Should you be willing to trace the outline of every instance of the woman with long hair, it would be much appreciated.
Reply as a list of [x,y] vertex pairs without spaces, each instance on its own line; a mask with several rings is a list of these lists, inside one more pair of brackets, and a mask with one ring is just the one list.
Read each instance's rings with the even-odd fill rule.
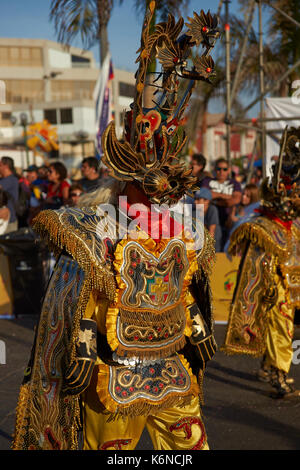
[[60,162],[55,162],[50,165],[48,173],[48,179],[50,183],[48,186],[47,197],[45,201],[45,208],[53,208],[57,209],[67,202],[69,197],[69,189],[70,185],[66,179],[67,177],[67,170],[64,164]]

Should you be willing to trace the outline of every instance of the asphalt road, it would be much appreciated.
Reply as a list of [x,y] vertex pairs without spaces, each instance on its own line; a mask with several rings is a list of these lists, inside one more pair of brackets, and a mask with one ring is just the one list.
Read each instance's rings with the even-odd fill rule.
[[[296,400],[287,401],[271,399],[269,395],[270,390],[268,385],[257,381],[255,377],[255,371],[259,365],[259,361],[245,356],[227,356],[218,351],[207,367],[204,384],[205,405],[203,409],[204,419],[208,436],[210,448],[216,450],[299,450],[300,446],[300,401]],[[6,343],[6,365],[0,365],[0,450],[9,450],[14,426],[15,411],[20,383],[29,357],[34,334],[35,318],[25,317],[15,320],[0,320],[0,339]],[[144,432],[136,450],[152,450],[152,445],[147,432]],[[222,344],[225,332],[225,325],[216,325],[216,336],[218,344]],[[300,389],[300,365],[293,364],[291,369],[291,373]],[[296,328],[295,339],[300,339],[300,329]]]

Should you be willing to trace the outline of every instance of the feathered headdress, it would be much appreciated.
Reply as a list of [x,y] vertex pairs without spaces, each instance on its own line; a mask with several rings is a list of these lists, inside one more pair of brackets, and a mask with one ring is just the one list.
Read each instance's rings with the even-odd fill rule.
[[[151,202],[174,204],[189,190],[193,187],[196,181],[184,164],[179,163],[178,155],[187,141],[181,124],[183,114],[186,108],[196,81],[201,80],[211,83],[211,78],[215,76],[213,59],[209,54],[219,34],[217,17],[201,11],[199,16],[196,12],[186,25],[187,29],[183,34],[184,21],[181,17],[177,22],[170,13],[167,21],[152,25],[155,8],[155,1],[151,1],[144,21],[138,59],[139,66],[136,74],[135,97],[130,111],[126,113],[124,129],[124,139],[120,142],[116,136],[114,122],[110,123],[102,136],[102,146],[104,153],[103,161],[112,171],[112,176],[123,181],[138,181]],[[205,51],[200,57],[192,58],[192,47],[202,45]],[[158,60],[162,70],[149,80],[151,67]],[[146,95],[152,90],[150,101]]]
[[277,162],[273,167],[273,175],[270,181],[266,178],[262,183],[261,189],[262,199],[262,205],[270,211],[275,213],[278,217],[285,221],[294,219],[300,216],[300,128],[290,128],[286,127],[281,140],[280,149],[280,154]]

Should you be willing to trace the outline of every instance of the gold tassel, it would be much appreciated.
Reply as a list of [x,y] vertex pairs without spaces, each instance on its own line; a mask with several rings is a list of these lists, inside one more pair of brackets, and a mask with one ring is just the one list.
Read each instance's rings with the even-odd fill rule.
[[23,444],[24,444],[25,426],[24,422],[29,403],[30,403],[30,397],[29,384],[25,384],[27,385],[22,385],[20,389],[19,398],[16,410],[15,427],[15,433],[13,437],[12,450],[20,450],[24,449]]
[[175,406],[182,408],[189,405],[194,397],[198,395],[199,391],[193,393],[193,391],[189,390],[188,395],[180,397],[178,396],[171,396],[167,398],[161,403],[152,403],[145,399],[138,401],[136,401],[131,405],[124,407],[118,407],[114,413],[111,413],[107,421],[110,422],[120,418],[124,418],[126,417],[133,418],[139,416],[147,416],[151,414],[156,414],[165,409]]

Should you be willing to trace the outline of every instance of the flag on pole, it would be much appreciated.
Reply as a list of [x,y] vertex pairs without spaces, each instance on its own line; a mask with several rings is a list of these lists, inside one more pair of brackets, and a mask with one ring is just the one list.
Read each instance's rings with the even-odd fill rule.
[[103,133],[105,129],[109,123],[113,118],[112,93],[112,80],[114,77],[112,63],[110,54],[108,53],[105,59],[96,84],[94,91],[93,97],[95,102],[96,120],[96,143],[97,156],[100,160],[103,154],[101,143],[101,138]]

